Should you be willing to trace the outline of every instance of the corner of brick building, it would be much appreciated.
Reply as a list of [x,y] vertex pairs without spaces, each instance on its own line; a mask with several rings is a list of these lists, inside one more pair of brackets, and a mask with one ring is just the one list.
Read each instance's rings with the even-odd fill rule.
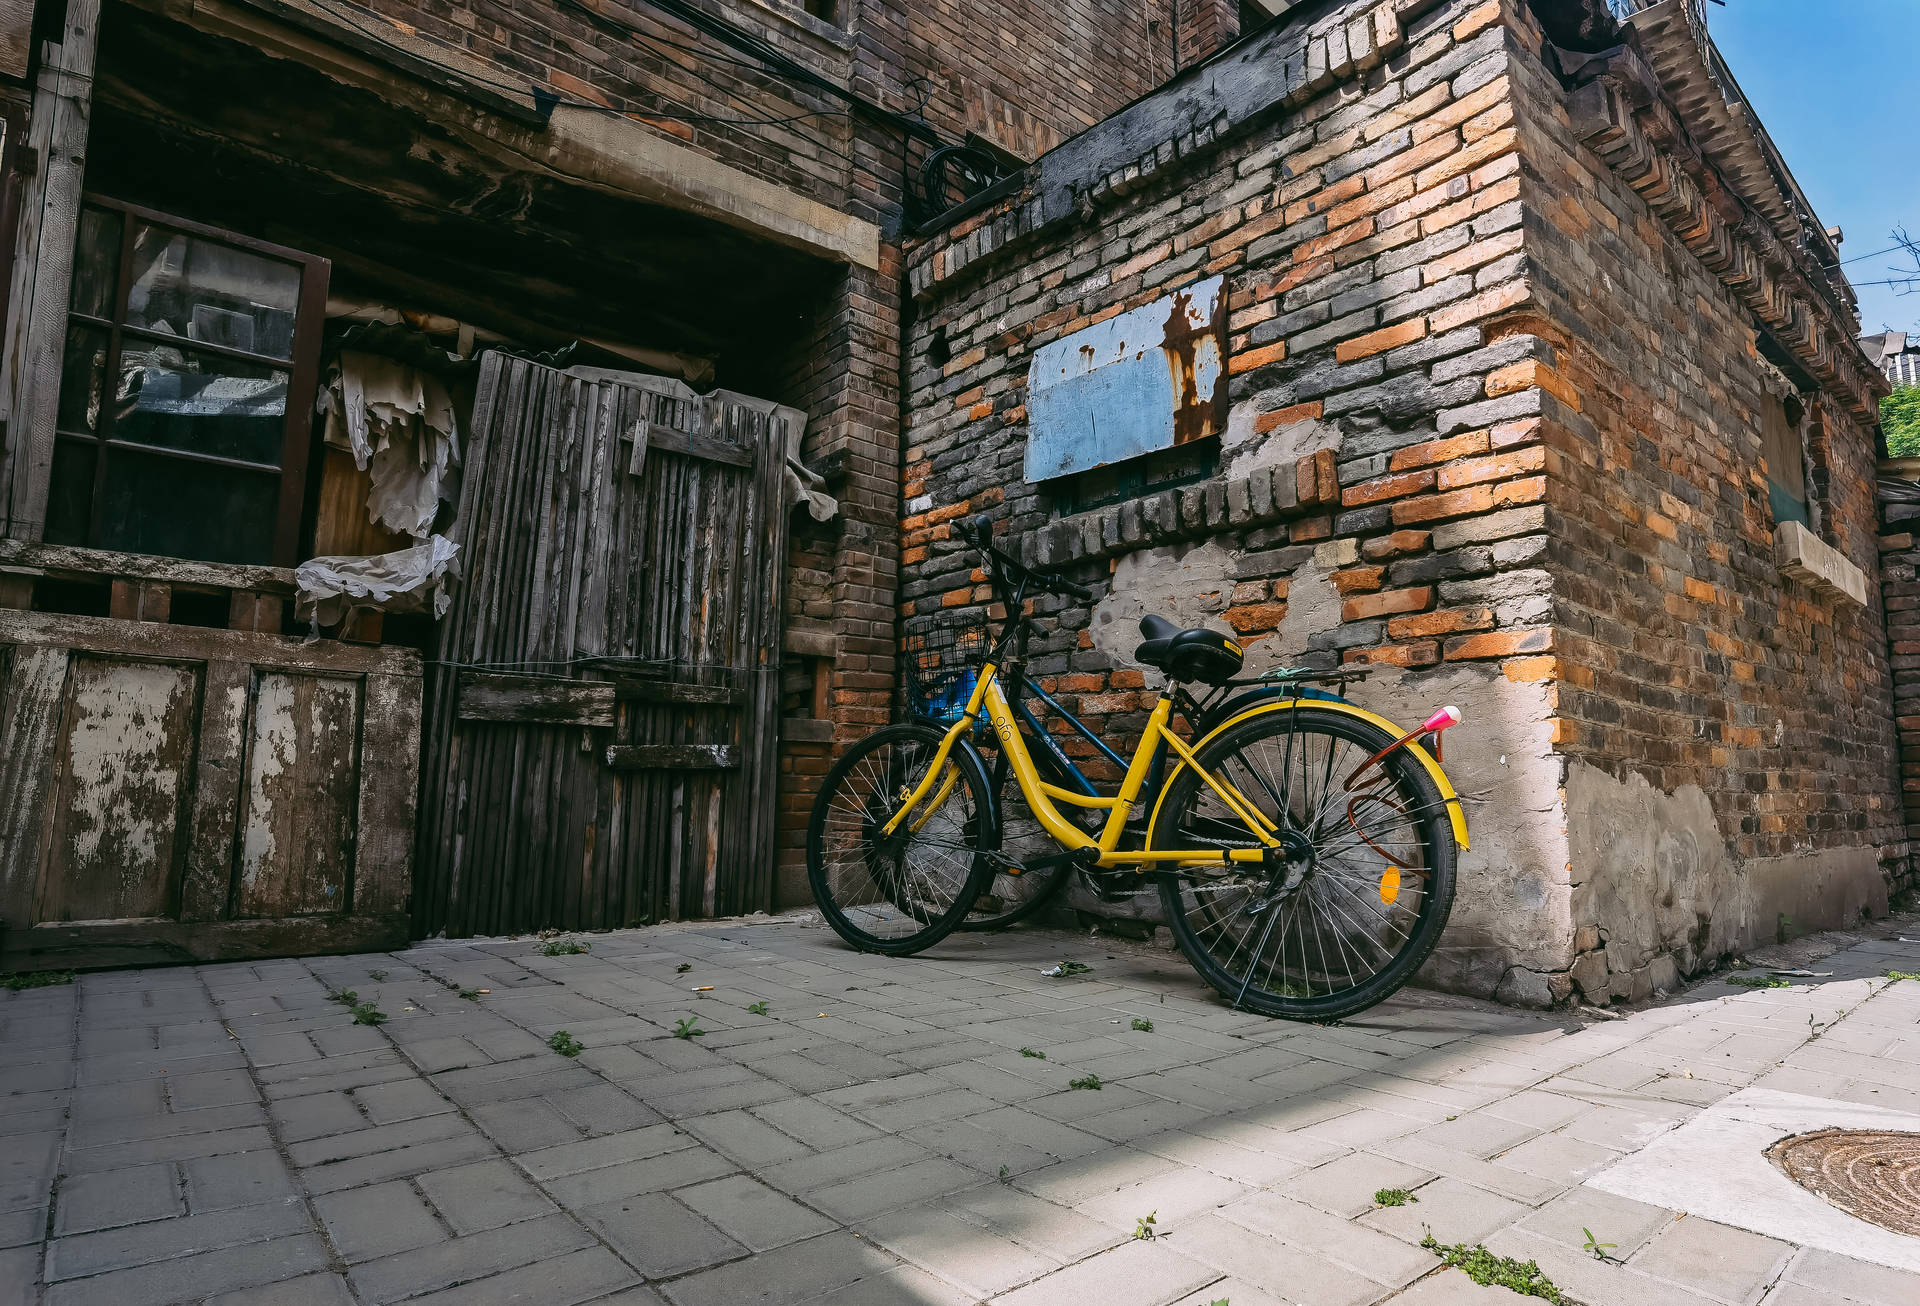
[[[1697,178],[1626,123],[1596,120],[1597,92],[1564,88],[1542,54],[1543,36],[1526,3],[1508,4],[1516,45],[1511,98],[1519,141],[1529,303],[1501,327],[1526,348],[1544,445],[1553,649],[1551,727],[1568,852],[1576,953],[1567,978],[1586,1001],[1646,997],[1749,947],[1808,930],[1848,926],[1886,910],[1889,890],[1910,873],[1892,716],[1893,692],[1879,595],[1874,433],[1849,352],[1858,323],[1838,313],[1821,341],[1800,322],[1761,320],[1786,308],[1789,268],[1749,277],[1774,251],[1743,251],[1735,213],[1759,220],[1709,172]],[[1779,568],[1762,443],[1763,406],[1791,373],[1806,409],[1808,487],[1821,537],[1869,578],[1864,606],[1810,586]],[[1678,111],[1655,100],[1661,127],[1687,132]]]

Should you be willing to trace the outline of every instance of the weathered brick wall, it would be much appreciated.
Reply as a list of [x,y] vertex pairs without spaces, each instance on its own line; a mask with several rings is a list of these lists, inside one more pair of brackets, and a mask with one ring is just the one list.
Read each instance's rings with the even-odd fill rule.
[[[1910,845],[1920,838],[1920,530],[1920,482],[1915,481],[1910,467],[1891,470],[1891,479],[1914,486],[1907,494],[1882,503],[1883,533],[1880,540],[1884,605],[1886,617],[1905,835]],[[1920,888],[1920,871],[1909,861],[1890,877],[1894,894],[1909,900]]]
[[[1371,662],[1382,674],[1356,697],[1404,718],[1451,700],[1466,706],[1478,731],[1450,753],[1462,790],[1491,788],[1499,802],[1479,809],[1454,927],[1431,969],[1439,982],[1494,994],[1515,966],[1565,971],[1573,943],[1564,852],[1514,814],[1554,801],[1547,732],[1550,616],[1536,567],[1545,547],[1543,457],[1527,349],[1488,329],[1524,292],[1518,171],[1505,74],[1510,55],[1498,3],[1348,4],[1300,26],[1302,39],[1341,26],[1343,59],[1321,76],[1308,41],[1308,82],[1282,112],[1185,135],[1176,142],[1129,141],[1143,162],[1088,187],[1091,216],[1053,221],[1027,198],[963,224],[909,254],[921,306],[908,345],[910,399],[902,587],[906,628],[988,598],[972,557],[949,532],[952,517],[985,510],[1007,536],[1104,591],[1088,609],[1047,599],[1031,671],[1083,717],[1130,743],[1154,694],[1129,660],[1140,611],[1229,625],[1251,646],[1253,664]],[[1216,272],[1227,277],[1232,414],[1216,473],[1208,480],[1077,516],[1022,477],[1027,368],[1036,347]]]
[[[848,194],[853,144],[846,103],[790,79],[772,75],[750,58],[640,0],[613,0],[599,8],[607,18],[638,31],[633,37],[550,0],[363,0],[376,30],[383,19],[498,68],[502,85],[539,87],[569,102],[591,104],[628,114],[699,152],[834,207],[843,207]],[[852,36],[810,15],[794,0],[709,0],[701,7],[732,22],[816,73],[845,85],[852,66]]]
[[[1879,858],[1903,855],[1879,615],[1812,592],[1775,566],[1760,443],[1756,317],[1620,176],[1577,141],[1525,0],[1349,4],[1298,23],[1305,83],[1282,87],[1269,111],[1199,123],[1167,141],[1128,141],[1125,167],[1064,188],[1041,166],[1028,191],[908,252],[919,317],[910,335],[902,590],[906,630],[989,597],[950,520],[985,510],[1009,538],[1103,591],[1087,608],[1046,599],[1033,671],[1068,703],[1121,738],[1136,732],[1153,693],[1130,662],[1132,621],[1142,609],[1233,627],[1255,663],[1371,663],[1379,674],[1354,697],[1400,720],[1452,701],[1468,714],[1447,752],[1474,831],[1451,929],[1426,974],[1431,981],[1526,1003],[1641,994],[1776,931],[1840,922],[1885,893]],[[1232,413],[1211,478],[1085,513],[1023,478],[1027,368],[1035,348],[1216,272],[1227,278]],[[1870,447],[1843,394],[1803,378],[1816,426],[1814,487],[1828,540],[1871,571]],[[1163,94],[1173,104],[1206,100],[1184,80]],[[1093,132],[1074,149],[1085,158],[1111,156]],[[1346,54],[1312,41],[1343,23]],[[1293,68],[1277,44],[1261,67]]]
[[[1644,994],[1777,932],[1856,922],[1861,908],[1885,907],[1880,858],[1904,858],[1881,614],[1789,578],[1777,568],[1762,441],[1762,406],[1786,378],[1761,358],[1755,314],[1571,127],[1559,83],[1530,53],[1514,62],[1514,101],[1523,141],[1523,190],[1531,299],[1509,326],[1524,341],[1544,420],[1557,698],[1554,724],[1575,848],[1576,979],[1588,998]],[[1876,568],[1873,437],[1837,397],[1801,378],[1814,472],[1809,485],[1821,534],[1871,576]],[[1538,34],[1522,13],[1515,28],[1519,41],[1537,47]]]

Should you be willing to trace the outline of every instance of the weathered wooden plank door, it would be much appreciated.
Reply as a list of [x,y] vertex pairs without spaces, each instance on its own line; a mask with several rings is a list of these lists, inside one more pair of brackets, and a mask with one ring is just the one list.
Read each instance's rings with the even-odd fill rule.
[[495,353],[483,361],[458,522],[464,576],[440,629],[439,655],[430,675],[416,890],[416,930],[423,935],[519,932],[546,927],[593,928],[765,909],[772,899],[782,574],[786,542],[783,479],[785,444],[804,419],[795,411],[724,392],[703,397],[667,378],[585,369],[561,371]]
[[397,947],[406,941],[421,692],[419,656],[409,650],[299,641],[258,633],[0,609],[0,910],[0,970],[276,956]]

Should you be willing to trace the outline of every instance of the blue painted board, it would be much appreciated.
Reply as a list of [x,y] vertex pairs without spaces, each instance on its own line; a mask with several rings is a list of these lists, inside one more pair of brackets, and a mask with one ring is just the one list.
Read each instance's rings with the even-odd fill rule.
[[1025,478],[1037,482],[1116,463],[1218,433],[1225,419],[1223,277],[1217,276],[1194,283],[1158,300],[1051,342],[1035,352],[1028,376]]

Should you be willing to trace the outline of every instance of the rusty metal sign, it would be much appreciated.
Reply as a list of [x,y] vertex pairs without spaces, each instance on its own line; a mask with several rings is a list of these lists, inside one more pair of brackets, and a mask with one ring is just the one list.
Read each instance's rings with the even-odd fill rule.
[[1212,277],[1048,344],[1035,352],[1028,377],[1025,478],[1037,482],[1116,463],[1221,433],[1227,416],[1226,309],[1223,277]]
[[1920,1133],[1876,1130],[1829,1129],[1785,1138],[1768,1149],[1768,1157],[1794,1181],[1832,1205],[1860,1219],[1900,1234],[1920,1235]]

